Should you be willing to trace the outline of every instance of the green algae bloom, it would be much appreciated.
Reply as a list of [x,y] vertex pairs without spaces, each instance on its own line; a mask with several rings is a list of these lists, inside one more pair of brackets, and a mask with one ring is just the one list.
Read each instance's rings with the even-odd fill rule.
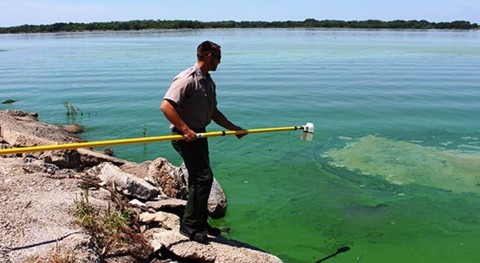
[[334,166],[343,167],[353,171],[357,171],[366,176],[380,176],[391,183],[400,185],[407,184],[415,184],[442,189],[456,193],[467,192],[480,193],[480,156],[464,154],[456,152],[444,151],[434,148],[426,147],[413,143],[402,141],[396,141],[380,137],[370,135],[361,138],[357,141],[351,143],[341,149],[328,151],[325,156],[334,160],[328,164]]

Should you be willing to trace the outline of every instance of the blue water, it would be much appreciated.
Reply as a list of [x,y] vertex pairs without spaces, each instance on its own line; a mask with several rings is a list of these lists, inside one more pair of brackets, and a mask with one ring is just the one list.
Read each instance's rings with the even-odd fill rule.
[[[232,228],[228,237],[248,243],[279,256],[286,262],[313,262],[333,253],[344,245],[352,249],[325,262],[479,262],[480,256],[478,250],[480,189],[480,31],[270,29],[232,29],[228,30],[181,30],[0,35],[0,100],[16,99],[14,104],[0,104],[0,109],[17,109],[39,113],[41,120],[53,124],[80,123],[87,131],[80,136],[89,141],[115,139],[169,134],[168,124],[159,110],[159,104],[174,75],[195,62],[195,47],[203,40],[213,40],[222,46],[222,63],[212,75],[217,82],[219,107],[233,122],[247,129],[269,127],[301,125],[312,121],[315,125],[314,142],[299,141],[299,131],[247,135],[241,140],[231,137],[210,139],[212,165],[216,176],[228,195],[228,217],[211,223]],[[168,142],[113,147],[118,157],[138,162],[164,157],[177,166],[182,162]],[[83,115],[66,117],[65,101],[77,108]],[[213,123],[208,130],[219,130]]]

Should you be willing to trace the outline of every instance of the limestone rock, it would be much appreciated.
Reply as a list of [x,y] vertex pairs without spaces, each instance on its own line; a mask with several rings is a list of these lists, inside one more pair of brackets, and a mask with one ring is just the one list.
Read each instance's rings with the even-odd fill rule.
[[[225,216],[227,208],[227,198],[223,189],[215,178],[213,182],[212,187],[208,201],[208,208],[209,216],[215,219],[221,218]],[[180,173],[184,181],[188,183],[188,171],[183,163],[180,167]]]
[[[7,110],[5,111],[0,111],[0,137],[2,137],[3,141],[14,147],[47,145],[73,143],[82,142],[83,140],[68,131],[69,130],[61,126],[46,124],[38,121],[38,115],[35,113],[28,113],[16,110]],[[32,156],[38,159],[43,159],[50,163],[62,168],[82,168],[95,166],[103,162],[111,162],[118,165],[126,162],[105,154],[88,149],[77,149],[75,150],[62,150],[42,152],[25,153],[24,156]]]
[[74,124],[70,125],[67,125],[59,126],[69,133],[74,134],[80,133],[84,132],[84,129],[78,124]]
[[152,208],[157,211],[162,211],[174,209],[183,208],[186,206],[186,201],[184,200],[173,198],[166,198],[168,199],[163,199],[156,201],[149,201],[144,204],[148,207]]
[[177,229],[169,230],[156,228],[145,231],[145,236],[154,250],[164,254],[172,254],[177,258],[184,260],[198,262],[232,263],[230,262],[241,263],[279,263],[283,262],[279,258],[252,246],[236,241],[226,239],[220,236],[213,238],[209,238],[208,244],[202,244],[197,242],[191,241],[186,237],[180,234]]
[[145,203],[145,206],[149,209],[153,210],[154,211],[159,211],[168,212],[176,215],[180,217],[182,217],[184,213],[186,205],[186,200],[182,200],[173,198],[165,198],[167,199],[163,199],[156,201],[149,201]]
[[223,218],[225,216],[227,208],[227,198],[223,189],[220,185],[216,179],[214,179],[214,180],[208,201],[208,206],[209,216],[215,219]]
[[173,214],[164,212],[160,212],[152,213],[144,212],[139,215],[139,221],[146,224],[150,224],[155,223],[161,225],[162,228],[170,230],[174,229],[178,229],[178,227],[180,224],[180,218],[177,216]]
[[[188,172],[183,163],[180,167],[177,167],[168,162],[165,158],[160,157],[152,161],[147,161],[140,164],[128,163],[121,166],[122,171],[129,173],[138,177],[143,178],[148,182],[160,189],[167,196],[173,198],[186,200],[188,196]],[[221,218],[225,216],[227,207],[227,198],[222,188],[214,177],[214,180],[208,202],[208,208],[209,216],[215,219]]]
[[38,115],[35,113],[30,113],[14,110],[0,111],[1,136],[11,145],[16,146],[28,146],[45,145],[72,142],[81,142],[81,139],[71,134],[62,128],[58,126],[43,123],[38,121]]
[[[82,230],[79,226],[74,223],[75,220],[70,212],[73,206],[74,200],[81,194],[81,190],[77,187],[78,179],[67,175],[60,176],[65,170],[56,171],[56,176],[43,172],[45,168],[41,162],[27,162],[20,158],[0,158],[0,201],[1,205],[0,212],[0,263],[4,258],[10,262],[23,262],[29,257],[40,254],[48,254],[53,249],[58,241]],[[96,198],[91,198],[92,202],[96,202]]]
[[99,152],[84,148],[82,148],[77,149],[77,150],[80,155],[80,160],[84,167],[92,167],[101,163],[105,162],[109,162],[118,166],[126,163],[126,161],[118,158],[116,158],[107,154]]
[[[146,161],[144,162],[139,164],[131,162],[127,163],[126,163],[121,166],[120,167],[122,171],[138,177],[144,179],[147,177],[150,164],[153,162],[151,161]],[[151,182],[149,182],[158,187],[160,187],[159,185],[155,185],[155,184]]]
[[76,263],[98,263],[102,262],[99,253],[98,254],[99,249],[95,243],[93,237],[83,233],[79,233],[70,236],[66,238],[59,244],[58,248],[62,253],[72,255],[72,257]]
[[182,177],[179,174],[179,169],[171,164],[164,158],[158,158],[149,163],[147,175],[145,179],[155,185],[159,186],[163,189],[163,193],[168,196],[173,198],[186,199],[187,195],[187,189],[186,184]]
[[129,204],[134,207],[146,207],[145,203],[142,202],[137,199],[133,199],[129,201]]
[[135,176],[129,174],[121,171],[121,169],[114,165],[110,163],[105,163],[98,176],[104,182],[108,184],[114,184],[116,189],[121,189],[126,195],[143,200],[152,200],[156,198],[159,194],[159,190],[144,180]]

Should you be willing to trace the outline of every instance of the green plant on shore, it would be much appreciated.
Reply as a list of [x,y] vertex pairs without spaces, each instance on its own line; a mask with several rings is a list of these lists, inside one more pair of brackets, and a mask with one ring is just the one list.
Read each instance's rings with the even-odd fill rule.
[[16,102],[17,101],[19,100],[11,99],[7,99],[3,101],[2,104],[12,104]]
[[66,110],[66,115],[70,117],[79,115],[82,116],[83,116],[83,112],[77,107],[67,101],[66,101],[63,103]]
[[100,248],[106,253],[108,253],[110,249],[119,245],[124,245],[126,240],[124,230],[127,229],[133,214],[128,208],[121,211],[111,208],[109,204],[108,207],[103,213],[96,210],[93,205],[89,201],[89,192],[88,188],[83,188],[83,192],[79,199],[74,200],[75,208],[76,220],[86,231],[90,235],[96,239]]
[[82,192],[79,200],[77,199],[74,200],[75,210],[75,214],[77,223],[78,223],[88,231],[95,228],[97,223],[95,220],[95,211],[94,207],[90,204],[89,199],[89,192],[88,188],[83,188],[83,192]]
[[65,250],[57,244],[51,253],[47,258],[42,258],[38,256],[32,256],[23,261],[23,263],[73,263],[77,262],[76,259],[75,255],[70,254],[65,252]]
[[143,137],[147,137],[147,126],[148,125],[144,124],[142,133]]
[[[94,238],[100,250],[100,256],[103,258],[108,255],[114,254],[120,251],[127,252],[136,258],[144,259],[145,253],[149,251],[149,247],[143,237],[135,229],[134,225],[136,217],[136,213],[132,210],[124,205],[120,205],[119,208],[114,208],[109,205],[105,211],[100,211],[91,204],[89,200],[89,191],[88,187],[82,187],[82,192],[79,199],[74,200],[76,222],[85,229],[86,233]],[[112,195],[116,195],[115,191],[108,189]],[[111,198],[119,200],[117,196]]]

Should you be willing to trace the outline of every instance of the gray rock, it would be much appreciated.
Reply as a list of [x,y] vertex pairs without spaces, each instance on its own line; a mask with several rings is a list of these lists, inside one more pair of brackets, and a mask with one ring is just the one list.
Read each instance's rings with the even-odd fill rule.
[[[37,255],[51,255],[51,252],[60,241],[65,240],[74,233],[79,233],[83,230],[77,225],[71,211],[75,199],[80,196],[81,190],[77,185],[79,180],[69,175],[54,177],[47,173],[41,171],[45,169],[41,162],[27,162],[20,158],[0,158],[0,193],[0,204],[0,258],[0,262],[24,262],[30,257]],[[90,201],[96,204],[103,204],[93,196]],[[58,170],[56,174],[61,175],[66,170]]]
[[235,241],[226,239],[221,236],[209,239],[207,244],[203,244],[191,241],[186,237],[180,234],[177,228],[171,230],[156,228],[145,231],[145,236],[154,250],[163,253],[167,252],[185,260],[200,262],[231,263],[231,262],[240,263],[279,263],[283,262],[279,258],[252,246]]
[[[74,143],[82,142],[83,140],[71,133],[63,127],[54,125],[46,124],[38,121],[38,115],[35,113],[30,113],[14,110],[7,110],[5,111],[0,111],[0,135],[3,139],[3,141],[14,147],[48,145]],[[64,168],[79,168],[92,167],[103,162],[110,162],[119,165],[124,164],[126,161],[88,149],[80,149],[70,150],[61,150],[41,152],[24,153],[23,156],[32,156],[38,159],[42,159],[59,167]]]
[[[227,198],[223,189],[215,178],[213,182],[212,187],[208,201],[208,208],[209,216],[215,219],[221,218],[225,216],[227,208]],[[188,171],[183,163],[180,167],[180,172],[182,177],[185,182],[188,182]]]
[[119,168],[110,163],[105,163],[98,176],[104,183],[109,184],[114,184],[116,189],[120,189],[128,196],[136,198],[142,200],[154,200],[159,194],[159,190],[144,180],[140,178],[124,172]]
[[59,127],[63,128],[66,131],[72,134],[75,134],[84,132],[84,129],[78,124],[74,124],[70,125],[64,125]]
[[177,229],[180,224],[180,218],[177,216],[173,214],[164,212],[160,212],[152,213],[144,212],[139,215],[139,221],[145,224],[150,224],[155,223],[159,225],[163,228],[168,230]]
[[59,244],[58,248],[62,253],[67,254],[72,256],[76,263],[98,263],[102,262],[99,253],[98,254],[99,249],[94,240],[91,236],[81,233],[77,233],[79,234],[74,234],[66,238]]
[[184,213],[186,205],[186,200],[182,200],[173,198],[165,198],[167,199],[163,199],[156,201],[149,201],[145,203],[146,207],[148,207],[149,210],[158,211],[168,212],[176,215],[180,217],[182,217]]
[[[130,162],[123,164],[120,168],[122,171],[138,177],[144,179],[147,177],[150,164],[153,162],[149,160],[139,164],[138,163]],[[150,183],[158,187],[160,186],[155,184],[151,182],[148,183]]]
[[[173,198],[186,200],[188,196],[188,172],[183,164],[179,167],[174,166],[165,159],[160,157],[152,161],[147,161],[140,164],[128,163],[121,166],[122,171],[129,173],[138,177],[143,178],[148,182],[160,189],[162,193],[169,197]],[[225,216],[227,207],[227,198],[223,189],[214,177],[214,180],[208,202],[208,206],[209,216],[215,219],[221,218]]]
[[0,111],[1,135],[5,141],[14,146],[26,146],[45,145],[72,142],[79,142],[83,141],[79,137],[75,136],[62,128],[58,126],[42,123],[38,121],[38,115],[35,113],[30,113],[14,110]]
[[146,207],[145,203],[142,202],[137,199],[132,199],[134,200],[130,200],[129,203],[131,205],[135,207],[135,206],[138,207]]
[[145,180],[153,184],[162,188],[163,193],[169,197],[181,199],[186,199],[187,195],[187,187],[185,182],[182,177],[179,173],[179,168],[174,166],[170,163],[164,158],[158,158],[149,163],[147,173]]
[[146,207],[152,208],[157,211],[172,210],[180,209],[184,209],[186,205],[186,201],[184,200],[172,198],[165,198],[167,199],[163,199],[156,201],[149,201],[145,203]]

